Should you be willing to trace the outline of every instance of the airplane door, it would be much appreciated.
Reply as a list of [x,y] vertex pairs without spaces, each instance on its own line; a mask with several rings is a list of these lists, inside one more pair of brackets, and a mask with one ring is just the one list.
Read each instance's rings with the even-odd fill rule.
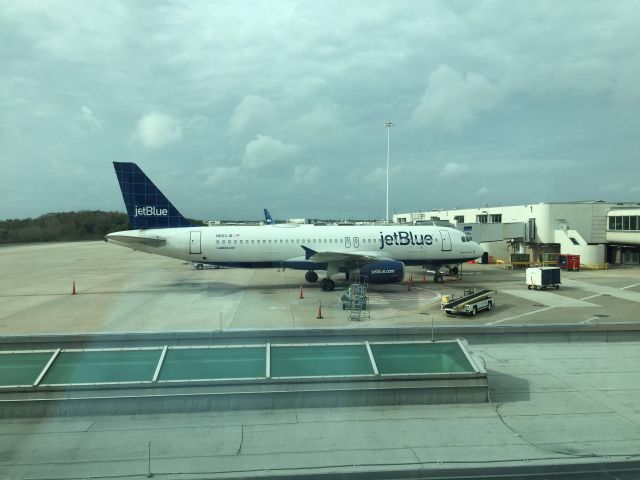
[[201,232],[197,231],[194,231],[190,232],[190,254],[201,254]]
[[353,244],[354,248],[359,248],[359,237],[353,237]]
[[452,245],[450,235],[451,234],[447,231],[442,231],[441,229],[440,233],[442,242],[442,251],[451,251],[452,249]]
[[351,246],[351,238],[349,237],[345,237],[345,246],[346,248],[350,248]]

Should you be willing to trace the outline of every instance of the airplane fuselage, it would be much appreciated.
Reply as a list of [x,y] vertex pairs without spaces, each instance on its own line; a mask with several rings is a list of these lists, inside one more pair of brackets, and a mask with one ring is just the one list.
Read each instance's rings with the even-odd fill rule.
[[483,254],[478,244],[467,240],[463,233],[453,228],[430,226],[392,225],[348,226],[275,225],[271,226],[226,226],[173,228],[125,231],[112,233],[106,236],[107,241],[142,251],[189,261],[222,265],[229,264],[253,266],[273,264],[277,265],[288,260],[306,260],[303,246],[318,252],[328,251],[370,255],[382,259],[392,259],[411,265],[458,263],[477,258]]

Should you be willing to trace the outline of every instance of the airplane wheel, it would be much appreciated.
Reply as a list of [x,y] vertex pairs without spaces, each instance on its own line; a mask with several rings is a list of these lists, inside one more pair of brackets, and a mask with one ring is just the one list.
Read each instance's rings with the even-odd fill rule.
[[531,290],[535,287],[533,285],[529,284],[528,287],[529,290]]
[[559,289],[559,285],[555,285],[555,289],[558,290]]
[[307,282],[313,283],[317,281],[318,280],[318,276],[316,272],[312,271],[308,271],[307,273],[306,271],[305,278]]
[[459,271],[459,267],[457,266],[455,266],[451,268],[451,271],[454,275],[458,275]]
[[444,279],[442,275],[435,275],[434,278],[435,283],[443,283]]
[[196,266],[196,267],[198,270],[202,270],[203,269],[203,265],[202,263],[198,263]]
[[330,279],[329,278],[325,278],[321,280],[320,285],[323,291],[333,291],[335,287],[335,283]]

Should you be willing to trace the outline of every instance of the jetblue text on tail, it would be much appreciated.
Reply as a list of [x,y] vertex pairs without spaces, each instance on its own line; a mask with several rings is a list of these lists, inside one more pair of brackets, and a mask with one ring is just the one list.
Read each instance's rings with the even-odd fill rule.
[[134,217],[143,216],[168,216],[168,209],[164,208],[157,208],[154,206],[147,206],[141,207],[135,206],[134,211]]

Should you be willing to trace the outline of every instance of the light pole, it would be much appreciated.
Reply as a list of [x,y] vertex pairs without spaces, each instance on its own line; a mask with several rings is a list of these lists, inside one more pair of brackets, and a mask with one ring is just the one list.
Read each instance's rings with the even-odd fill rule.
[[385,224],[388,224],[389,218],[389,171],[390,137],[390,128],[394,127],[394,123],[390,121],[386,121],[384,126],[387,128],[387,157],[386,180],[386,207]]

